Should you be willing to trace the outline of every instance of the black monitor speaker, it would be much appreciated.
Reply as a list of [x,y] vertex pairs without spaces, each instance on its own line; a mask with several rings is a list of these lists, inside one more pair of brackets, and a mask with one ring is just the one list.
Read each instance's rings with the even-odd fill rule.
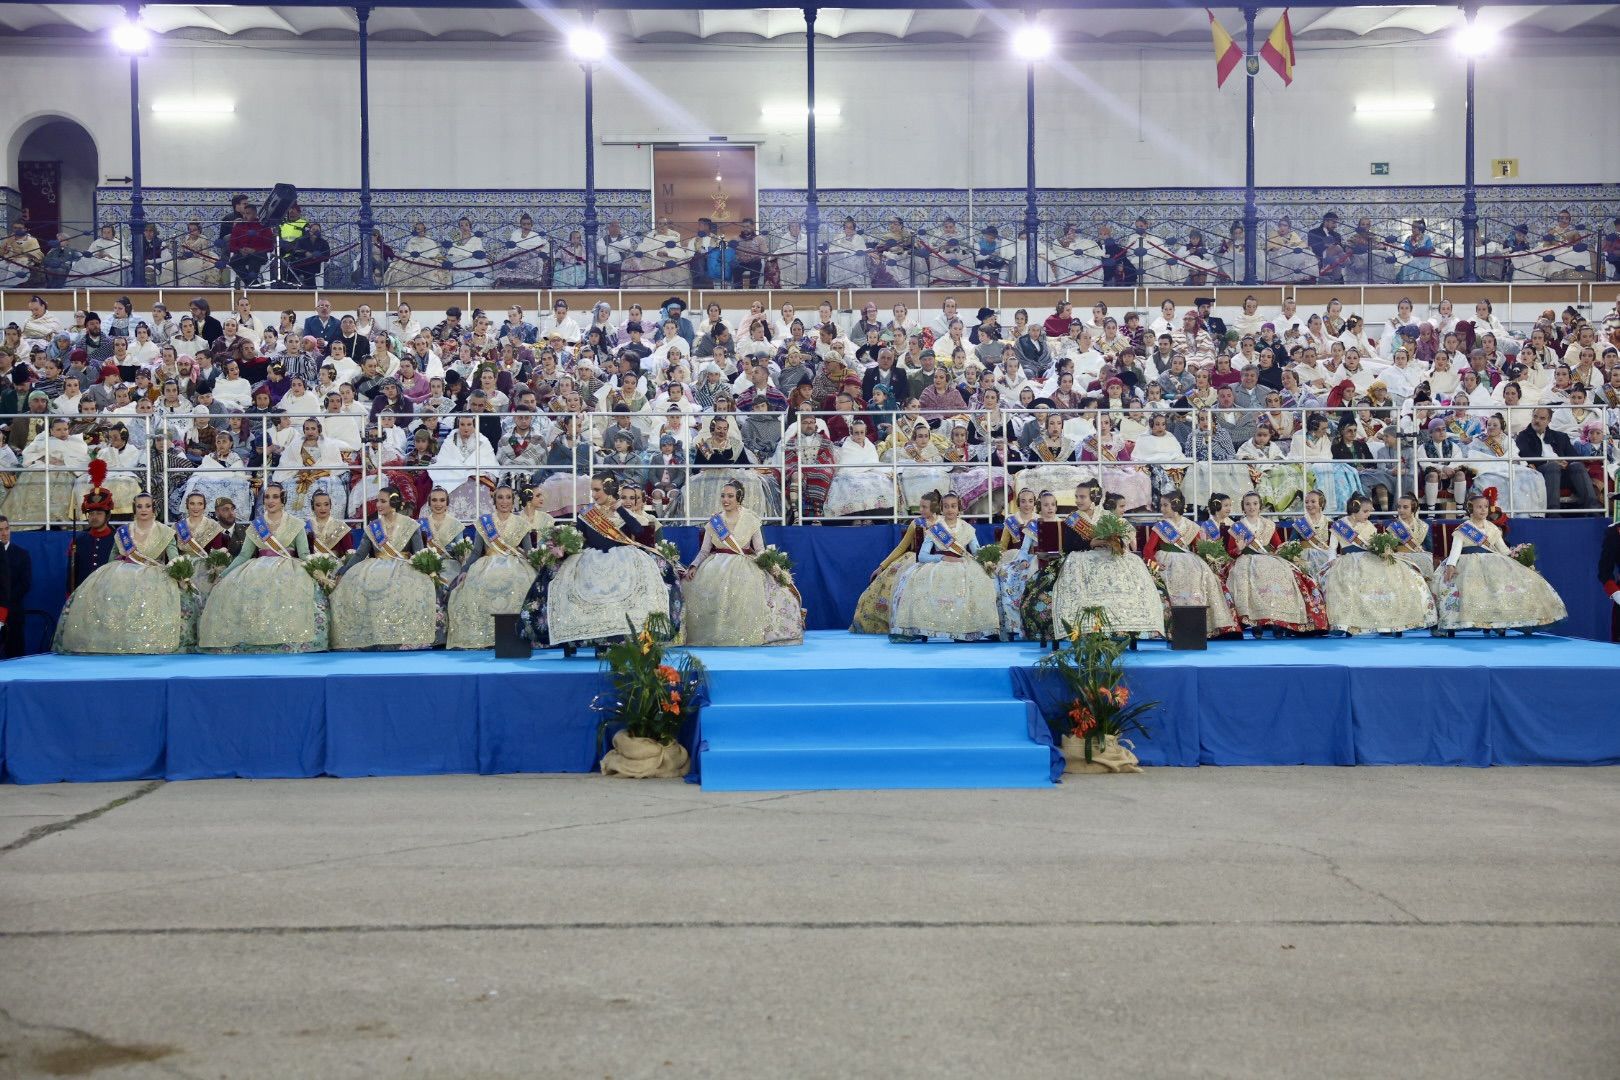
[[493,614],[495,639],[494,649],[496,658],[505,659],[530,659],[532,655],[532,644],[520,635],[518,626],[519,616],[515,614]]
[[1207,646],[1207,607],[1202,605],[1173,605],[1171,609],[1171,647],[1172,651],[1195,650],[1205,650]]

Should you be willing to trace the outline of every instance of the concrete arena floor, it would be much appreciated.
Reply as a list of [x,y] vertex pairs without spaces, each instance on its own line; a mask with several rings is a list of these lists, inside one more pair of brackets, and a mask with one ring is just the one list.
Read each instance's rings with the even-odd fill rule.
[[1620,1067],[1620,770],[1431,768],[1159,770],[1139,777],[1079,778],[1051,791],[711,794],[683,784],[576,777],[470,777],[0,787],[0,1077],[1077,1077],[1617,1077]]

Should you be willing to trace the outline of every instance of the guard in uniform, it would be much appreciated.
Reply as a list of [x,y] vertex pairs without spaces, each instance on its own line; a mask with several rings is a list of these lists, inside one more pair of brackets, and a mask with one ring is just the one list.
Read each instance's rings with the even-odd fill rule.
[[97,569],[112,560],[114,549],[114,533],[107,521],[113,507],[112,492],[98,486],[85,495],[80,507],[88,527],[74,535],[69,545],[67,565],[67,590],[68,596]]
[[1620,522],[1610,525],[1605,531],[1598,564],[1598,577],[1602,588],[1613,605],[1611,613],[1611,641],[1620,643]]

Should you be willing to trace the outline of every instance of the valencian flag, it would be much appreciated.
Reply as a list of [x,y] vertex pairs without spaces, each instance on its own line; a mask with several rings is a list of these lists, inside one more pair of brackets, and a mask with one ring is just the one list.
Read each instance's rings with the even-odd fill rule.
[[1222,87],[1227,78],[1243,59],[1243,53],[1230,35],[1218,21],[1211,10],[1205,8],[1210,21],[1217,67],[1217,88]]
[[1286,85],[1291,85],[1295,59],[1294,43],[1287,9],[1285,8],[1281,18],[1271,32],[1261,51],[1261,56],[1277,73]]

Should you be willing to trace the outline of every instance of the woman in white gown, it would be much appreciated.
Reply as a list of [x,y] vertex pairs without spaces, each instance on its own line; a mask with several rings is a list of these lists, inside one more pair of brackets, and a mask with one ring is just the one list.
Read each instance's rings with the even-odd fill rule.
[[177,556],[174,529],[156,520],[153,498],[143,493],[135,499],[134,521],[114,528],[112,559],[89,575],[71,594],[58,622],[53,649],[60,654],[176,654],[194,642],[194,602],[190,613],[183,608],[182,587],[170,578],[164,564]]
[[429,471],[434,484],[449,492],[449,510],[459,520],[474,520],[493,509],[490,495],[501,471],[495,450],[478,428],[475,417],[464,415],[457,418],[456,429],[440,448]]
[[1171,605],[1206,606],[1206,628],[1209,637],[1242,632],[1222,581],[1206,560],[1195,551],[1197,541],[1207,538],[1198,524],[1184,516],[1185,500],[1178,491],[1159,498],[1163,518],[1150,532],[1143,556],[1159,566]]
[[703,528],[701,550],[687,573],[687,584],[683,588],[687,645],[740,646],[799,644],[804,639],[801,600],[794,589],[775,580],[754,562],[754,557],[765,549],[759,517],[742,505],[742,485],[729,481],[721,490],[721,511],[710,518]]
[[840,517],[866,512],[891,510],[896,505],[893,478],[888,469],[882,467],[875,443],[868,437],[865,421],[850,421],[850,435],[836,450],[836,469],[827,494],[825,513],[827,517]]
[[994,576],[972,558],[979,545],[972,527],[961,519],[961,498],[952,491],[943,497],[941,518],[925,531],[916,566],[898,584],[892,607],[890,634],[894,641],[921,641],[944,636],[954,641],[977,641],[999,639],[1000,625]]
[[1083,625],[1082,613],[1089,608],[1100,607],[1107,613],[1109,633],[1133,636],[1164,637],[1166,621],[1166,599],[1147,562],[1137,554],[1134,528],[1117,544],[1092,539],[1092,531],[1105,511],[1095,504],[1102,488],[1094,481],[1078,485],[1075,491],[1076,508],[1060,526],[1075,533],[1080,548],[1063,554],[1052,593],[1050,624],[1055,632],[1065,624]]
[[854,218],[846,216],[840,231],[827,245],[825,282],[828,287],[849,286],[860,286],[867,284],[868,244],[866,236],[858,231]]
[[404,503],[398,491],[385,486],[377,499],[378,516],[365,524],[358,544],[339,571],[339,581],[332,595],[332,649],[401,651],[431,648],[442,633],[442,616],[434,579],[412,567],[410,560],[423,547],[417,522],[397,511]]
[[1262,514],[1260,494],[1249,491],[1241,500],[1242,517],[1232,520],[1227,527],[1227,549],[1234,559],[1226,574],[1226,584],[1239,620],[1259,637],[1265,628],[1303,633],[1326,631],[1328,627],[1324,602],[1317,582],[1293,564],[1273,553],[1282,544],[1280,530]]
[[251,522],[239,554],[212,589],[200,620],[198,651],[223,654],[325,651],[328,647],[328,598],[301,564],[310,555],[304,520],[286,512],[282,486],[272,482],[263,491],[264,514]]
[[448,602],[448,630],[446,647],[450,649],[480,649],[494,646],[494,614],[518,614],[537,574],[526,556],[531,546],[532,520],[515,510],[516,496],[511,487],[501,486],[494,493],[495,511],[474,523],[474,546],[466,569],[451,590]]
[[429,289],[444,289],[450,277],[444,267],[444,253],[442,245],[428,236],[426,223],[417,220],[412,227],[412,233],[388,264],[384,276],[384,285],[391,288],[406,287]]
[[943,466],[943,456],[926,422],[917,422],[909,431],[909,437],[889,450],[889,459],[897,464],[899,486],[908,512],[919,506],[921,498],[928,492],[946,493],[952,489],[950,471]]
[[1452,534],[1450,553],[1434,577],[1432,586],[1438,615],[1438,629],[1449,636],[1464,629],[1494,630],[1503,633],[1510,629],[1528,630],[1560,621],[1567,616],[1566,605],[1535,568],[1525,566],[1512,557],[1499,527],[1489,519],[1491,507],[1487,496],[1478,493],[1468,498],[1468,519]]
[[1517,457],[1514,441],[1506,432],[1501,412],[1486,417],[1484,433],[1477,437],[1461,436],[1459,440],[1467,457],[1477,470],[1474,482],[1475,490],[1495,489],[1510,513],[1539,517],[1546,504],[1545,483],[1540,473]]
[[488,287],[493,280],[482,238],[474,232],[470,220],[463,216],[458,222],[456,235],[451,239],[446,255],[450,268],[450,287],[464,289]]
[[1352,635],[1362,633],[1398,633],[1435,625],[1436,616],[1435,602],[1421,573],[1408,562],[1394,557],[1386,558],[1368,551],[1366,546],[1379,531],[1370,520],[1371,500],[1358,494],[1349,498],[1346,516],[1332,526],[1332,541],[1341,551],[1322,575],[1321,582],[1331,629]]
[[301,438],[282,453],[276,479],[288,493],[288,511],[307,518],[311,513],[310,501],[317,492],[330,495],[336,504],[347,505],[350,468],[342,456],[342,444],[324,437],[321,421],[313,417],[306,417],[301,424]]

